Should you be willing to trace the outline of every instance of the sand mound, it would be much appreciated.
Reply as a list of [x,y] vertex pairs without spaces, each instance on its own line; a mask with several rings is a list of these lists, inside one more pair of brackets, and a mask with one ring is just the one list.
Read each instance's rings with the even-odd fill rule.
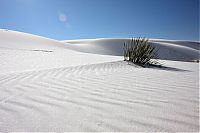
[[50,39],[43,37],[26,33],[14,31],[2,29],[0,29],[0,48],[14,49],[23,50],[42,50],[53,50],[57,48],[63,48],[64,46],[62,43],[52,39]]
[[65,45],[67,44],[58,41],[38,36],[14,31],[6,30],[0,30],[0,63],[1,61],[0,70],[0,74],[4,74],[17,72],[35,70],[48,69],[62,67],[68,67],[81,65],[92,64],[107,62],[113,61],[122,60],[122,57],[111,56],[103,55],[99,55],[83,53],[68,49]]

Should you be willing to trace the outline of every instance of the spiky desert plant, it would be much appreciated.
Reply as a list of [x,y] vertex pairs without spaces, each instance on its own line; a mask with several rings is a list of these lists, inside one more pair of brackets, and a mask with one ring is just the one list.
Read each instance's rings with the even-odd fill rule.
[[154,46],[150,44],[148,39],[144,38],[135,38],[137,39],[132,39],[130,42],[126,43],[124,43],[124,59],[125,61],[129,61],[139,65],[145,66],[146,65],[154,64],[158,63],[158,62],[154,60],[155,61],[151,61],[151,59],[156,59],[158,58],[157,51],[158,53],[158,49]]

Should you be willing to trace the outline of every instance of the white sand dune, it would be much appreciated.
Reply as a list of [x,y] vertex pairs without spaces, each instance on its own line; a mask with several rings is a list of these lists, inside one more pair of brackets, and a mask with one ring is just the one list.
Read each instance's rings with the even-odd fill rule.
[[[184,61],[199,60],[200,58],[200,54],[199,47],[200,49],[200,44],[199,42],[185,41],[175,41],[156,39],[151,39],[150,42],[151,43],[156,46],[159,50],[158,55],[159,55],[159,59],[168,60],[180,61]],[[120,38],[116,39],[93,39],[75,40],[71,40],[61,41],[66,43],[68,48],[71,49],[83,52],[94,53],[98,54],[115,55],[123,55],[123,45],[131,40],[132,39],[123,39],[125,38],[119,39]]]
[[0,70],[0,74],[5,74],[25,71],[38,70],[56,68],[61,67],[65,67],[81,65],[100,63],[121,60],[122,58],[123,57],[111,56],[99,55],[91,54],[76,52],[77,51],[67,49],[66,44],[58,41],[38,36],[14,31],[0,29],[0,63],[1,61]]
[[[101,52],[101,55],[77,52],[69,49],[69,44],[62,43],[58,41],[18,32],[1,30],[0,35],[0,131],[4,132],[19,131],[17,132],[40,131],[100,131],[149,131],[153,132],[158,131],[168,131],[166,132],[179,131],[186,132],[199,131],[199,63],[173,61],[164,61],[165,67],[159,68],[144,68],[123,62],[121,56],[111,56],[98,49],[93,53]],[[199,50],[186,45],[182,46],[180,42],[174,46],[176,49],[197,51]],[[72,43],[70,45],[71,49],[75,49],[81,51],[83,46],[91,43],[75,43],[76,47],[71,47]],[[93,42],[94,45],[88,46],[91,50],[102,46]],[[184,60],[187,57],[193,57],[193,54],[185,54],[183,51]],[[172,52],[177,59],[181,58]],[[112,50],[107,45],[108,51]],[[166,47],[172,44],[165,44]]]

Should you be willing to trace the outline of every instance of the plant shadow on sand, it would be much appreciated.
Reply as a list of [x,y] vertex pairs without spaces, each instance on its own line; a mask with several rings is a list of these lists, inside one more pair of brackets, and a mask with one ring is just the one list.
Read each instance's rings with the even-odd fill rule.
[[128,66],[129,65],[139,68],[148,68],[160,70],[171,71],[187,72],[192,72],[189,70],[181,69],[177,68],[164,66],[163,64],[150,64],[146,66],[143,66],[139,64],[131,63],[133,62],[128,62]]

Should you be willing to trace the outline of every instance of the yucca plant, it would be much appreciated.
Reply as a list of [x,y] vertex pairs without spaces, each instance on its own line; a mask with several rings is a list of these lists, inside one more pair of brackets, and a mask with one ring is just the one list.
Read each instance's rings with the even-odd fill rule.
[[157,59],[158,57],[158,53],[157,55],[158,49],[156,47],[150,44],[148,39],[144,38],[135,38],[137,39],[132,39],[130,42],[126,43],[124,43],[124,59],[125,61],[129,61],[139,65],[145,66],[146,65],[155,64],[159,63],[156,61],[152,61],[152,59]]

